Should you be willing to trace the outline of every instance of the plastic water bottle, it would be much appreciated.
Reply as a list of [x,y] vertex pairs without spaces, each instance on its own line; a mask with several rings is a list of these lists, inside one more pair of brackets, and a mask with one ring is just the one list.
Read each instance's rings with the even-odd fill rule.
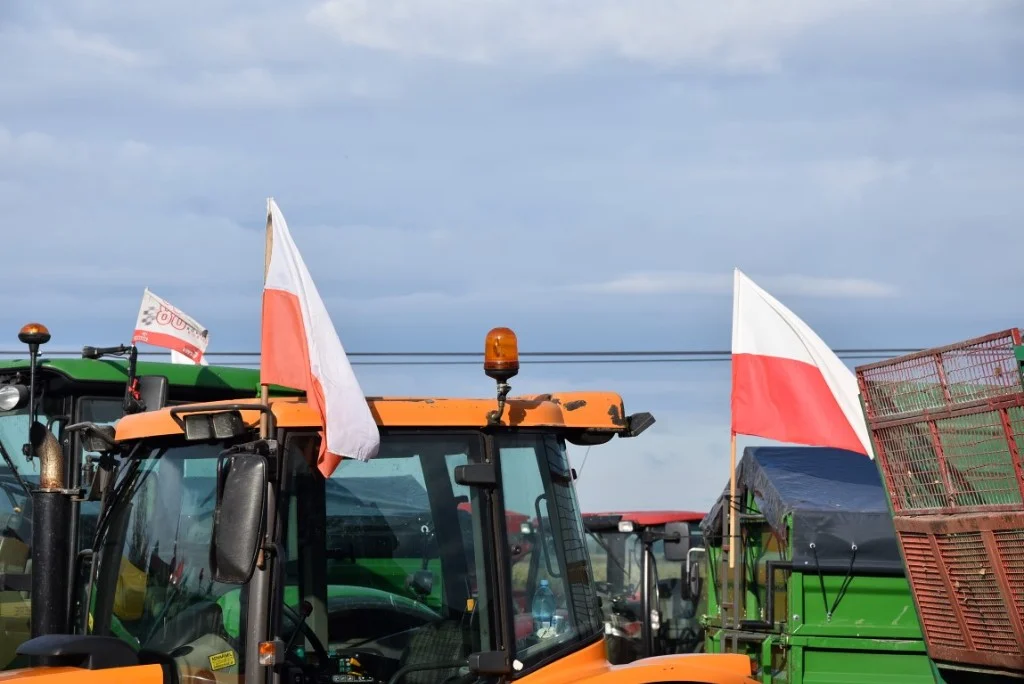
[[553,626],[556,607],[556,599],[551,589],[550,589],[548,580],[542,579],[532,601],[532,611],[535,631]]

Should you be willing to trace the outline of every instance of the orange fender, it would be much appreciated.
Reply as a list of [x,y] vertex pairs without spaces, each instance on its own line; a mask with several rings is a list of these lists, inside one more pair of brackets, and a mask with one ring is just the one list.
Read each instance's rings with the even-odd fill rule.
[[606,656],[606,646],[603,640],[597,643],[550,664],[520,679],[521,684],[567,684],[581,682],[592,684],[644,684],[654,682],[687,682],[693,684],[758,684],[758,680],[751,678],[751,662],[748,656],[741,654],[690,654],[662,656],[643,659],[624,665],[615,666],[608,663]]
[[164,684],[164,672],[160,665],[144,665],[140,666],[95,670],[61,667],[45,667],[27,668],[0,672],[0,684],[16,683],[23,684]]

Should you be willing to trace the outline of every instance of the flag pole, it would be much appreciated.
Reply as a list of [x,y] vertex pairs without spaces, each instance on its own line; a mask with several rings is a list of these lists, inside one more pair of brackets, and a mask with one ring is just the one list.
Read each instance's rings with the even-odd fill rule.
[[[265,288],[270,262],[273,245],[272,216],[268,199],[268,206],[265,239],[265,258],[263,280],[264,288]],[[260,426],[260,435],[261,439],[265,439],[269,438],[269,419],[266,413],[261,413]],[[269,385],[261,383],[261,392],[260,396],[262,404],[267,405],[269,401]],[[263,320],[263,324],[267,323]]]

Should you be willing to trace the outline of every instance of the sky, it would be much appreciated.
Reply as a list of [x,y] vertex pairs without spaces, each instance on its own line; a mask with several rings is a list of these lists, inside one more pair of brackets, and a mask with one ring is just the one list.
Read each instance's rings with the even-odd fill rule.
[[[717,0],[295,0],[213,0],[191,5],[165,0],[7,0],[0,4],[0,193],[4,263],[0,299],[12,349],[21,323],[41,319],[53,332],[52,350],[127,342],[146,286],[210,328],[210,351],[257,350],[266,198],[275,197],[349,351],[478,351],[491,326],[513,326],[522,351],[728,349],[731,335],[731,272],[737,266],[799,315],[834,348],[935,346],[1017,325],[1024,202],[1024,6],[1013,0]],[[707,509],[728,480],[729,364],[522,365],[513,393],[606,389],[622,393],[628,411],[651,411],[658,422],[639,438],[572,452],[582,505],[589,510],[643,508]],[[358,367],[356,372],[367,394],[491,395],[493,386],[477,367]]]

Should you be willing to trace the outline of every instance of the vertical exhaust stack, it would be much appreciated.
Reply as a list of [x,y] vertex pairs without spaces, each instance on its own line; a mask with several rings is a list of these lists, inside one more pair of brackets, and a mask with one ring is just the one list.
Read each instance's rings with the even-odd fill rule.
[[68,598],[66,587],[69,569],[67,552],[70,523],[70,500],[65,489],[66,465],[63,451],[54,435],[41,423],[35,422],[31,425],[29,438],[33,453],[39,459],[40,469],[39,488],[32,492],[33,505],[32,550],[33,564],[31,582],[31,637],[66,633],[68,624]]

